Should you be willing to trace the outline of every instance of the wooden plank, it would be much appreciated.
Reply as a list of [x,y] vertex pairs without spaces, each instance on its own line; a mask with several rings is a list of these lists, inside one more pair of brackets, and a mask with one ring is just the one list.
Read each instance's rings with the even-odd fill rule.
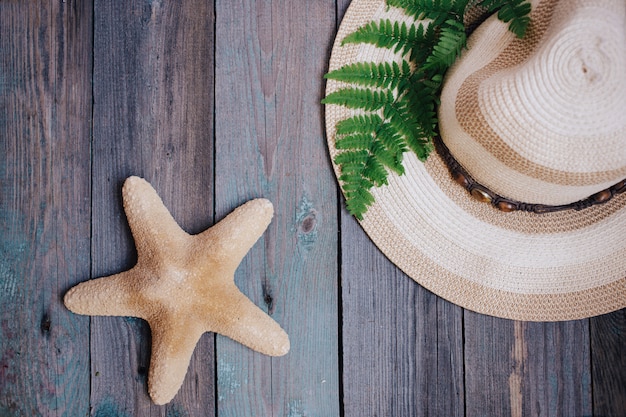
[[217,339],[218,365],[218,416],[302,416],[306,415],[339,416],[338,379],[337,240],[336,186],[327,159],[320,104],[329,38],[334,26],[334,1],[294,1],[238,2],[216,1],[216,214],[221,218],[238,205],[253,197],[266,197],[274,203],[275,216],[271,225],[237,270],[236,283],[244,293],[280,323],[290,336],[291,350],[286,356],[279,358],[266,357],[223,337]]
[[[183,229],[191,233],[198,233],[213,224],[212,196],[213,192],[213,42],[214,14],[212,5],[204,0],[190,0],[182,2],[139,1],[113,2],[98,0],[95,7],[94,71],[93,220],[93,278],[129,269],[136,260],[134,245],[122,210],[121,187],[124,179],[131,175],[143,176],[152,184]],[[165,407],[157,407],[148,399],[146,381],[150,352],[150,336],[147,324],[137,319],[92,318],[92,381],[93,413],[108,415],[213,415],[215,407],[214,388],[214,340],[211,334],[204,335],[197,346],[183,386],[173,401]]]
[[[543,415],[588,416],[592,415],[591,376],[589,337],[589,320],[577,320],[553,323],[515,323],[516,335],[515,339],[516,355],[522,353],[518,360],[514,362],[516,371],[521,371],[521,415]],[[515,371],[512,375],[518,375]]]
[[533,415],[591,415],[591,400],[588,323],[584,320],[555,323],[530,323],[493,318],[467,311],[465,315],[466,416],[477,416],[502,414],[514,416]]
[[29,2],[0,2],[0,416],[49,416],[84,415],[89,405],[89,320],[69,313],[62,304],[62,296],[69,287],[89,273],[90,195],[91,73],[92,2],[88,1],[46,2],[33,7]]
[[[414,282],[391,263],[375,246],[352,217],[342,210],[341,220],[342,264],[342,317],[343,403],[345,416],[389,416],[393,415],[412,416],[434,415],[439,416],[464,416],[463,310],[436,296]],[[337,0],[337,28],[350,1]]]
[[418,416],[431,415],[464,416],[463,342],[462,309],[437,297],[417,284],[388,261],[367,237],[356,221],[344,211],[342,218],[342,245],[343,383],[345,416]]
[[593,410],[595,416],[626,416],[626,356],[625,352],[626,344],[626,308],[612,313],[590,319],[592,376],[593,396]]
[[520,416],[518,406],[510,404],[517,401],[518,397],[510,395],[511,391],[518,392],[520,384],[521,372],[518,365],[525,357],[523,353],[515,349],[515,325],[513,321],[500,319],[475,313],[466,310],[464,316],[464,323],[465,343],[464,347],[465,359],[465,389],[466,417],[495,415]]

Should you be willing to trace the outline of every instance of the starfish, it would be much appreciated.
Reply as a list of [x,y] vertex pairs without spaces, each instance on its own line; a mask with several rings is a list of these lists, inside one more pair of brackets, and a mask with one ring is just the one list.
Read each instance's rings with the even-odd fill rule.
[[227,336],[259,352],[273,356],[285,355],[290,347],[289,338],[281,326],[243,294],[234,283],[235,271],[243,258],[269,225],[273,214],[272,203],[265,199],[255,199],[245,203],[212,227],[197,235],[189,235],[179,227],[152,186],[140,177],[128,177],[122,189],[124,207],[137,249],[137,264],[131,269],[121,273],[84,282],[70,289],[63,299],[68,309],[77,314],[105,316],[129,316],[141,318],[148,322],[152,333],[152,350],[148,381],[149,394],[155,404],[167,404],[177,393],[183,383],[195,346],[204,332],[214,332]]

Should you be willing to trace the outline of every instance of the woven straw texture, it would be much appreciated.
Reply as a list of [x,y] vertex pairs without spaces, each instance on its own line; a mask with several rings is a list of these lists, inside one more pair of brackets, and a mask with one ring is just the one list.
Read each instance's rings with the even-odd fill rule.
[[[381,251],[408,275],[423,286],[444,298],[467,309],[494,316],[531,321],[554,321],[576,319],[602,314],[626,307],[626,194],[618,195],[608,203],[578,212],[571,211],[539,215],[523,212],[503,213],[486,204],[471,199],[462,187],[453,182],[442,160],[434,152],[424,164],[409,152],[404,159],[406,173],[402,176],[390,175],[388,186],[373,190],[376,201],[365,215],[361,225]],[[399,59],[393,53],[367,45],[341,45],[341,39],[369,21],[384,18],[404,20],[402,13],[377,0],[354,0],[347,11],[337,35],[329,66],[329,72],[351,62]],[[334,145],[336,123],[354,114],[352,110],[340,106],[326,105],[326,130],[331,159],[338,155]],[[344,84],[329,79],[327,93],[335,91]],[[339,175],[338,166],[334,165],[335,173]]]
[[448,73],[440,113],[440,128],[442,137],[455,158],[465,167],[471,167],[470,174],[479,182],[497,193],[526,203],[565,204],[582,199],[614,184],[626,177],[626,118],[623,113],[626,106],[626,2],[580,1],[543,1],[534,8],[530,27],[525,39],[518,39],[506,29],[506,25],[494,18],[481,25],[470,39],[468,51]]

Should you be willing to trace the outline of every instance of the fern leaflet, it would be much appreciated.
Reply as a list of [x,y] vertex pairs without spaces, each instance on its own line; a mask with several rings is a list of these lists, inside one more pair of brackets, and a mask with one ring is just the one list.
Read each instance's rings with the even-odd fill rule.
[[528,25],[530,21],[529,15],[531,10],[531,6],[526,0],[483,0],[480,5],[487,8],[490,13],[498,11],[498,18],[506,23],[510,22],[509,26],[509,30],[515,34],[520,38],[524,37]]
[[400,65],[396,62],[385,62],[377,64],[373,63],[365,63],[359,62],[342,67],[325,75],[325,78],[331,78],[337,80],[364,86],[384,88],[396,88],[400,82],[407,79],[411,74],[410,66],[408,62],[403,60]]

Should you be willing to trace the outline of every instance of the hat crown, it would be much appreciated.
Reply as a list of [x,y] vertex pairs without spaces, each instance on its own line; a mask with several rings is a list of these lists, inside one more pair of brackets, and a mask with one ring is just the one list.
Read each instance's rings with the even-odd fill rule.
[[546,204],[565,204],[582,199],[623,179],[626,175],[626,3],[621,1],[564,1],[535,2],[529,29],[525,39],[516,39],[499,20],[491,19],[482,24],[469,39],[467,52],[449,72],[442,95],[440,114],[440,127],[442,138],[454,156],[476,180],[502,195],[524,202]]

